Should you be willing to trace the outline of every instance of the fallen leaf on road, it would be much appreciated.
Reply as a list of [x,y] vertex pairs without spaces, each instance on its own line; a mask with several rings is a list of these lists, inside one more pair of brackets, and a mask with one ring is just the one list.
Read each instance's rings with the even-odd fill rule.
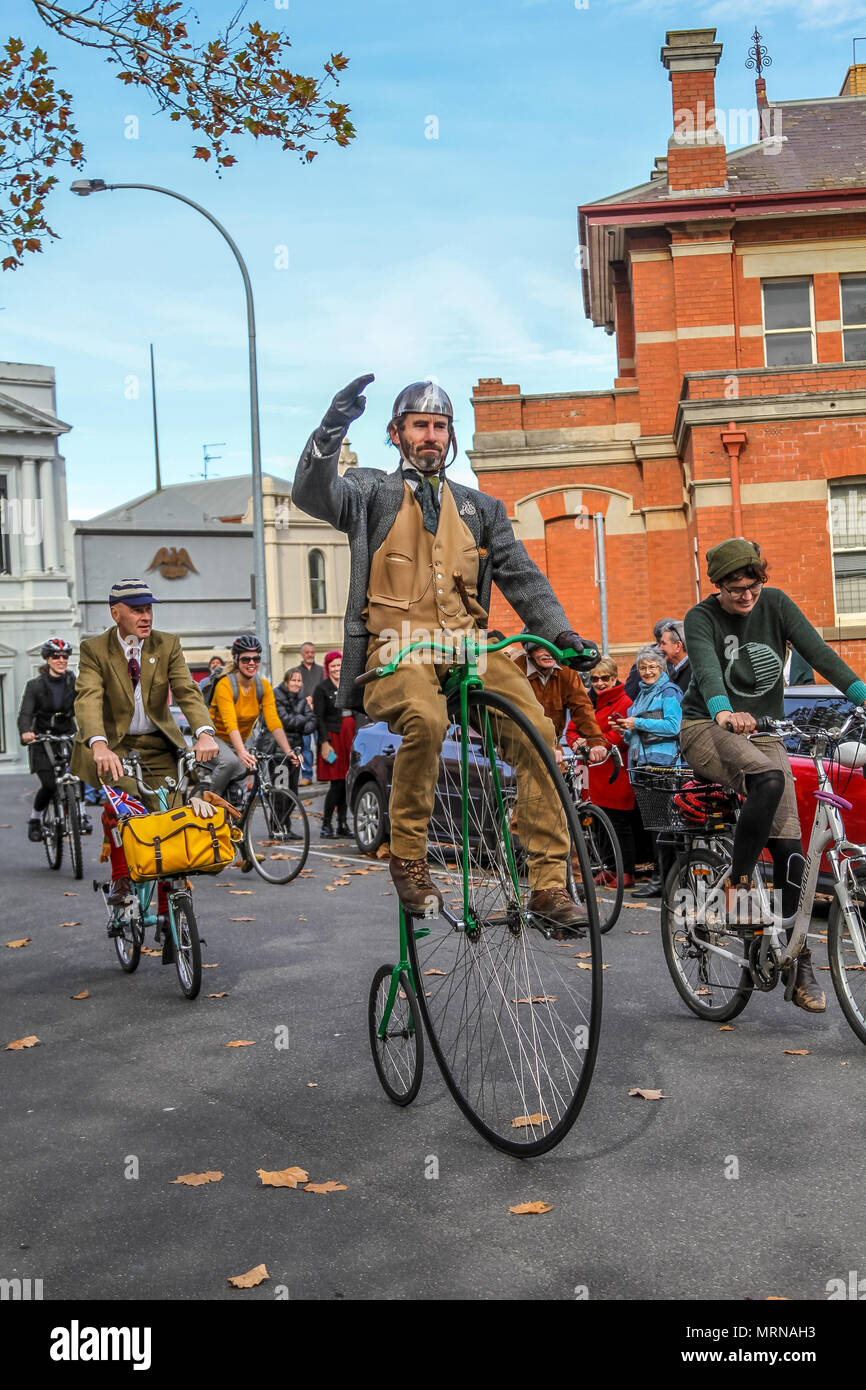
[[9,823],[2,823],[4,824],[0,824],[0,828],[12,828],[11,824]]
[[545,1214],[553,1209],[552,1205],[541,1201],[524,1203],[509,1207],[509,1213],[516,1214]]
[[333,1192],[347,1190],[347,1186],[331,1179],[323,1183],[307,1183],[303,1189],[305,1191],[323,1195]]
[[89,997],[89,992],[86,988],[85,990],[78,994],[71,996],[72,1000],[81,1000],[85,999]]
[[78,896],[78,893],[73,891],[68,891],[64,890],[63,896]]
[[254,1287],[261,1283],[264,1279],[270,1278],[264,1264],[260,1264],[241,1276],[231,1276],[227,1277],[227,1281],[234,1287],[239,1288],[249,1288]]
[[297,921],[305,921],[309,920],[304,916],[298,917]]
[[221,1171],[207,1171],[209,1172],[191,1173],[179,1176],[172,1181],[171,1185],[179,1184],[191,1186],[198,1186],[220,1181],[224,1175]]
[[425,976],[445,976],[446,972],[435,968],[431,968],[423,972]]
[[62,927],[72,927],[83,924],[80,921],[66,921],[59,924]]
[[728,1024],[724,1024],[719,1027],[717,1031],[734,1031],[733,1026]]
[[284,1170],[268,1171],[261,1169],[256,1170],[263,1186],[297,1188],[298,1184],[307,1181],[309,1176],[307,1172],[300,1167],[294,1166]]
[[699,987],[695,992],[696,995],[709,995],[711,992],[708,987]]
[[518,1004],[556,1002],[556,996],[546,995],[539,996],[512,998],[510,1002]]
[[390,856],[390,847],[387,842],[382,844],[376,852],[376,859],[382,859]]
[[593,966],[589,963],[580,961],[582,962],[578,962],[577,968],[582,970],[591,971]]
[[370,870],[368,869],[355,869],[350,871],[350,874],[354,876],[360,875],[365,876],[369,874]]
[[162,951],[151,947],[143,946],[141,949],[141,953],[149,956],[155,956],[162,957]]
[[238,895],[251,895],[254,890],[242,890],[231,888],[229,890],[231,894]]
[[32,1047],[39,1043],[39,1038],[35,1035],[29,1035],[26,1037],[11,1041],[4,1050],[20,1050]]
[[809,1055],[809,1049],[784,1049],[783,1051],[784,1055],[791,1055],[798,1056]]
[[866,971],[866,965],[854,964],[850,965],[845,966],[846,971]]
[[227,991],[215,993],[209,993],[206,997],[215,999],[227,997]]
[[663,1094],[661,1090],[645,1088],[635,1087],[628,1092],[629,1096],[638,1096],[649,1101],[653,1101],[670,1098],[670,1097]]
[[32,938],[23,938],[5,943],[7,948],[15,949],[24,947],[31,942]]
[[315,1082],[308,1082],[307,1085],[310,1088],[316,1088],[319,1084]]
[[787,1296],[767,1295],[765,1301],[791,1301]]
[[627,934],[640,935],[647,935],[649,934],[648,930],[641,930],[627,929]]
[[379,893],[379,896],[389,896],[393,895],[392,890],[386,890]]
[[255,1044],[255,1040],[235,1040],[227,1043],[226,1046],[230,1048],[243,1047]]
[[539,1112],[529,1116],[519,1116],[512,1120],[512,1127],[517,1128],[533,1126],[537,1126],[545,1122],[549,1122],[549,1117]]
[[254,917],[248,917],[233,917],[229,919],[232,922],[238,922],[245,923],[252,922],[256,920]]
[[202,969],[207,968],[218,968],[218,963],[202,963]]
[[575,953],[577,958],[582,959],[591,958],[592,953],[588,951],[585,952]]

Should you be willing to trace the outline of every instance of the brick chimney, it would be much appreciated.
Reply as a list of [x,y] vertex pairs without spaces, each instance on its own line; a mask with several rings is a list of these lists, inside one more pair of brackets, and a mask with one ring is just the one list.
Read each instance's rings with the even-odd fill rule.
[[866,96],[866,64],[860,63],[852,64],[849,68],[841,90],[839,96]]
[[661,51],[661,61],[668,71],[672,87],[674,130],[668,142],[667,172],[670,192],[706,192],[727,188],[726,155],[724,137],[716,128],[714,90],[715,70],[722,52],[722,45],[715,42],[716,29],[667,31],[666,44]]

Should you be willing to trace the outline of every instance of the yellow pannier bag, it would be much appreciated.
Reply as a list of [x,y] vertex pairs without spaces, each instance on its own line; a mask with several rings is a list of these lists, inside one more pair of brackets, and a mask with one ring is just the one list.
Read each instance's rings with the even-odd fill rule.
[[179,874],[218,873],[234,860],[234,852],[226,810],[220,808],[209,818],[199,816],[189,807],[179,807],[174,810],[128,818],[120,822],[121,839],[132,881],[137,882]]

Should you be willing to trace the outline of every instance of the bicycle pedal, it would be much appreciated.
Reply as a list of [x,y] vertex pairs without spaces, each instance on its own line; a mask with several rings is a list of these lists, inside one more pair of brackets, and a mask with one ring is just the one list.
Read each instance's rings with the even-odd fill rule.
[[108,937],[112,939],[123,936],[123,929],[121,925],[116,923],[112,923],[108,925],[107,931]]

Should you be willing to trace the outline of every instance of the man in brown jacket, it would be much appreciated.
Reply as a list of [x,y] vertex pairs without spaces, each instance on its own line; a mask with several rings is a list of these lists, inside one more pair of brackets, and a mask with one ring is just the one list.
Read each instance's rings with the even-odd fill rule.
[[561,666],[545,647],[528,645],[523,653],[515,659],[515,665],[526,674],[535,696],[554,726],[557,744],[556,750],[557,762],[562,758],[559,744],[569,712],[579,733],[589,747],[589,762],[602,761],[607,751],[607,744],[596,721],[591,703],[578,673],[569,668]]
[[[108,595],[113,625],[98,637],[81,642],[75,704],[78,729],[70,770],[93,786],[106,781],[138,796],[135,780],[124,776],[121,758],[133,751],[140,755],[146,780],[151,787],[176,774],[178,753],[186,744],[169,708],[169,688],[196,735],[195,750],[199,762],[215,758],[218,747],[204,702],[184,660],[178,636],[152,631],[152,594],[144,580],[134,579],[117,582]],[[127,901],[130,889],[126,859],[111,833],[115,823],[112,811],[103,812],[103,823],[112,853],[112,887],[107,900],[113,905]]]

